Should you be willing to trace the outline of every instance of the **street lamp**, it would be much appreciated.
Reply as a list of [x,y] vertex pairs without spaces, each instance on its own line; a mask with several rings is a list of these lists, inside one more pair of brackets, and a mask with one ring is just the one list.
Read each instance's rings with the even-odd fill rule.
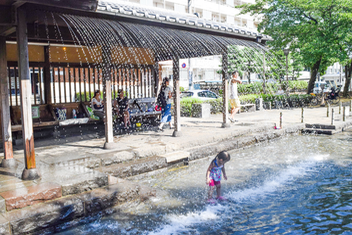
[[286,79],[288,82],[288,55],[290,51],[288,48],[284,48],[286,49],[283,49],[284,54],[286,57]]

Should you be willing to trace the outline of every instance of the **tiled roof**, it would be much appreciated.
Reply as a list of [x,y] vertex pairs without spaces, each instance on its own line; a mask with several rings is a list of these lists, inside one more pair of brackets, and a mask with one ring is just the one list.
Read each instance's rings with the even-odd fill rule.
[[257,36],[262,37],[263,40],[271,40],[271,37],[245,28],[235,27],[230,25],[198,18],[195,15],[183,13],[176,13],[176,12],[163,9],[154,8],[149,8],[141,5],[123,1],[119,1],[111,2],[103,0],[100,0],[98,4],[97,12],[106,13],[114,13],[115,15],[126,16],[126,15],[137,18],[153,19],[162,22],[168,22],[177,24],[198,27],[196,28],[203,27],[206,29],[209,29],[223,31],[227,33],[235,34],[239,35],[243,37],[248,37],[252,38]]

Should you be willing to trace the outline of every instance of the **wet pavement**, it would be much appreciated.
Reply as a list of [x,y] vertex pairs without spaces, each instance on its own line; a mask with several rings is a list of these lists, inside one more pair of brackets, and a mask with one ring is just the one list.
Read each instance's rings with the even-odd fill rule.
[[[307,109],[304,112],[304,123],[301,122],[301,109],[283,110],[268,110],[252,112],[246,112],[236,115],[238,122],[232,123],[229,128],[221,128],[222,120],[222,115],[212,115],[208,119],[185,117],[181,117],[181,127],[182,137],[172,137],[173,130],[166,127],[163,132],[147,131],[133,131],[127,134],[114,136],[114,141],[117,148],[108,150],[103,149],[105,139],[99,134],[81,132],[79,136],[67,138],[48,138],[35,141],[37,167],[41,175],[41,179],[32,181],[24,181],[20,180],[24,165],[24,152],[17,146],[14,152],[14,157],[18,165],[13,169],[0,168],[0,211],[5,217],[11,211],[22,208],[27,208],[31,205],[38,204],[36,208],[40,208],[40,203],[47,202],[66,196],[71,196],[94,190],[99,188],[110,187],[119,182],[119,178],[123,178],[156,170],[167,167],[171,164],[209,156],[219,151],[231,148],[240,148],[260,141],[264,141],[286,133],[291,129],[293,133],[304,129],[305,124],[314,124],[331,125],[331,117],[327,117],[327,108],[321,108]],[[352,125],[352,118],[348,117],[344,123],[341,115],[338,114],[338,107],[335,107],[335,125],[337,131],[346,126]],[[283,130],[277,130],[273,126],[279,126],[280,120],[280,112],[282,112]],[[264,135],[273,136],[269,138]]]

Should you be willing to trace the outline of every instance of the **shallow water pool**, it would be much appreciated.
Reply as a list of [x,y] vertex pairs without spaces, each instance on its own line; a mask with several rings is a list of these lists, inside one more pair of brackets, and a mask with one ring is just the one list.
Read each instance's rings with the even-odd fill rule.
[[188,167],[172,170],[134,180],[155,188],[158,192],[157,196],[146,202],[132,202],[120,207],[120,213],[113,214],[105,217],[96,217],[88,223],[60,232],[60,234],[199,234],[346,234],[352,233],[352,151],[350,146],[352,142],[352,132],[348,131],[334,136],[290,136],[268,143],[242,150],[230,151],[231,161],[225,164],[228,180],[222,180],[222,193],[229,200],[209,206],[205,201],[208,188],[205,183],[205,172],[212,158],[191,163]]

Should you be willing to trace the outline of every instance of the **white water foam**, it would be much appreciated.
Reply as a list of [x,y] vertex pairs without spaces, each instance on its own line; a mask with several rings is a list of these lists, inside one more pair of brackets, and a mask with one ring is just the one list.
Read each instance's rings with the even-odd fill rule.
[[224,210],[226,208],[222,205],[219,204],[211,206],[207,206],[205,211],[197,212],[192,212],[185,215],[170,215],[166,218],[169,222],[169,224],[163,226],[159,229],[148,234],[151,235],[161,235],[176,234],[180,232],[187,231],[189,231],[189,226],[198,224],[203,223],[207,221],[213,221],[219,218],[221,215],[219,212]]
[[[258,187],[246,189],[246,190],[232,192],[225,195],[228,199],[236,201],[251,199],[255,198],[259,196],[264,196],[271,193],[276,191],[278,188],[283,187],[288,183],[299,177],[305,176],[318,162],[326,159],[329,155],[317,155],[313,156],[310,156],[308,160],[289,167],[273,178],[269,179],[262,185]],[[190,230],[190,226],[202,223],[213,220],[220,219],[222,212],[228,208],[226,206],[219,204],[215,205],[210,205],[206,206],[205,211],[188,213],[187,215],[169,215],[167,219],[169,223],[164,225],[160,228],[148,234],[151,235],[161,235],[176,234],[182,232],[186,232]],[[196,234],[195,232],[192,233]]]
[[285,169],[279,174],[272,178],[266,180],[261,186],[253,188],[246,189],[241,191],[236,191],[228,193],[226,197],[235,201],[240,201],[250,199],[254,199],[259,196],[263,196],[267,195],[276,191],[280,188],[285,186],[288,183],[299,177],[305,176],[317,163],[324,160],[328,158],[329,155],[313,155],[315,156],[310,156],[308,161],[301,162],[296,165],[290,166],[286,169]]

